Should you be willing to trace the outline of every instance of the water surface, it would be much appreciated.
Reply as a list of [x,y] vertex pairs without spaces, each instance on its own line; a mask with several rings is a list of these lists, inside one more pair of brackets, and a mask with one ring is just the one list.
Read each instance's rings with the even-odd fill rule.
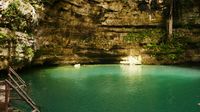
[[23,77],[30,86],[31,90],[31,94],[33,98],[41,108],[41,112],[200,112],[200,106],[197,104],[200,103],[200,69],[191,67],[162,66],[154,66],[148,65],[142,66],[108,65],[88,65],[86,66],[82,66],[78,69],[71,66],[54,67],[46,68],[40,68],[29,70],[23,73]]

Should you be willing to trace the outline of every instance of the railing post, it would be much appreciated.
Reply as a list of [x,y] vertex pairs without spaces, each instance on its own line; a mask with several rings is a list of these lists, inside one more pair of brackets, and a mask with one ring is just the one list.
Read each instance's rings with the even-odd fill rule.
[[9,86],[6,82],[4,82],[5,86],[5,112],[9,112],[8,111],[9,97],[10,91]]
[[5,80],[7,84],[9,84],[18,94],[22,99],[24,99],[25,102],[29,104],[32,108],[34,110],[36,110],[36,112],[41,112],[39,110],[36,106],[36,105],[28,95],[20,88],[18,90],[18,87],[17,87],[10,82],[11,81]]
[[26,87],[26,83],[25,82],[13,69],[9,66],[9,70],[8,74],[11,74],[12,73],[22,85]]

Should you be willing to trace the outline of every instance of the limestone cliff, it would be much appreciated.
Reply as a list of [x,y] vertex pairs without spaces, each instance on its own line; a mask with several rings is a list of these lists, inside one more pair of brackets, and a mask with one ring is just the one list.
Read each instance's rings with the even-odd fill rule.
[[34,50],[33,52],[34,46],[34,42],[35,44],[33,37],[30,36],[24,33],[15,31],[12,31],[8,29],[4,28],[0,28],[0,32],[1,32],[5,32],[3,34],[1,33],[0,36],[0,69],[8,68],[7,67],[8,65],[19,68],[22,67],[28,63],[30,63],[34,54]]
[[1,0],[0,3],[0,70],[3,69],[7,68],[9,65],[15,67],[19,68],[31,62],[34,55],[34,48],[35,40],[33,36],[31,33],[38,22],[39,16],[36,9],[40,9],[41,7],[42,6],[37,6],[37,2],[32,1],[32,3],[28,2],[30,1],[16,0]]
[[[198,6],[186,9],[182,8],[175,8],[175,12],[179,14],[175,19],[175,23],[179,26],[186,26],[185,28],[181,27],[174,30],[175,33],[173,41],[179,41],[176,43],[172,42],[172,45],[168,44],[166,45],[162,44],[162,40],[165,36],[165,14],[167,13],[165,2],[161,0],[153,0],[151,5],[147,2],[143,0],[59,0],[61,1],[53,0],[45,3],[45,18],[40,25],[36,32],[38,50],[33,63],[40,64],[60,64],[83,63],[119,63],[123,56],[134,55],[142,55],[143,64],[166,64],[181,63],[200,60],[199,53],[199,46],[198,42],[200,41],[199,30],[192,27],[193,29],[187,28],[187,24],[198,25],[200,20]],[[188,47],[191,43],[195,43],[193,48]],[[189,51],[193,52],[192,54],[188,53]],[[189,11],[191,13],[183,13]],[[194,54],[196,58],[193,60]],[[180,44],[184,42],[184,45]]]
[[63,64],[86,63],[118,63],[125,57],[130,55],[133,56],[141,55],[143,64],[171,64],[191,62],[200,62],[200,32],[199,28],[200,24],[200,6],[199,0],[174,0],[174,26],[175,26],[173,38],[166,40],[166,33],[165,29],[166,23],[166,19],[168,15],[168,4],[167,0],[152,0],[150,4],[148,0],[25,0],[1,0],[0,3],[0,43],[1,41],[0,50],[1,59],[0,64],[1,69],[8,66],[8,61],[13,64],[20,66],[32,62],[32,64]]

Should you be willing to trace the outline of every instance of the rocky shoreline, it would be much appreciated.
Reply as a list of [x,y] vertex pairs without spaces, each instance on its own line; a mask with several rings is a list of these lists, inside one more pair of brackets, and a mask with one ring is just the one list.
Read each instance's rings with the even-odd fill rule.
[[[8,65],[8,63],[19,68],[31,65],[52,65],[75,64],[93,64],[120,63],[123,57],[140,55],[142,59],[142,64],[169,64],[200,63],[200,36],[199,25],[200,23],[198,6],[190,7],[182,2],[180,3],[186,7],[184,8],[176,7],[174,21],[175,27],[173,31],[173,38],[166,42],[162,42],[166,36],[164,11],[165,3],[161,0],[157,1],[153,0],[156,4],[149,6],[146,2],[130,0],[52,0],[40,2],[34,0],[31,2],[18,0],[4,0],[0,2],[0,12],[2,13],[0,17],[0,58],[0,69],[5,69]],[[30,7],[25,10],[23,8],[24,4]]]

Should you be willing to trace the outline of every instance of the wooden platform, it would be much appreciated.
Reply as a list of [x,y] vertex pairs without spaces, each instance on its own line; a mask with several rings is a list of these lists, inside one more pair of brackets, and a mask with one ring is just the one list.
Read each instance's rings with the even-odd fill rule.
[[9,99],[10,93],[10,89],[8,85],[7,85],[5,81],[0,81],[0,110],[2,110],[6,112],[8,111]]

